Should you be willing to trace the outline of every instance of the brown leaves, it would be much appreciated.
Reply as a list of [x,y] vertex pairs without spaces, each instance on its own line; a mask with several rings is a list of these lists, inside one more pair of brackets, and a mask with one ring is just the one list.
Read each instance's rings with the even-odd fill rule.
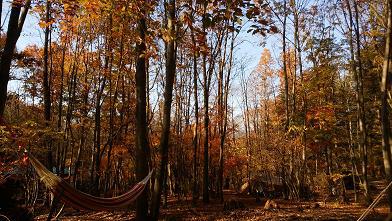
[[274,25],[270,26],[270,30],[269,28],[270,32],[275,33],[279,33],[279,29],[275,26]]
[[66,15],[73,16],[77,13],[76,12],[79,7],[78,3],[77,1],[67,0],[63,0],[62,2],[63,4],[64,12]]
[[265,37],[267,33],[278,33],[278,31],[277,27],[273,25],[273,22],[271,18],[271,11],[268,6],[267,4],[261,4],[259,3],[255,5],[250,5],[246,12],[246,16],[251,22],[252,20],[252,24],[250,27],[247,31],[249,33],[255,34],[259,34]]

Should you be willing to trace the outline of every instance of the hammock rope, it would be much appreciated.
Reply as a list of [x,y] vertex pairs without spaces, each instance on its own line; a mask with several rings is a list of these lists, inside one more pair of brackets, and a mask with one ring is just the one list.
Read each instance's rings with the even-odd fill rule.
[[152,175],[153,171],[150,172],[145,178],[135,185],[132,189],[125,193],[121,195],[115,197],[107,198],[96,197],[80,191],[76,189],[69,184],[67,182],[50,171],[40,162],[33,156],[29,154],[29,159],[30,163],[33,167],[37,173],[41,180],[50,191],[63,202],[75,208],[83,210],[105,211],[109,210],[109,211],[122,208],[125,208],[135,201],[139,195],[143,192],[148,182]]
[[379,194],[369,206],[362,214],[357,220],[357,221],[361,221],[365,219],[366,217],[370,212],[378,203],[382,198],[386,192],[392,185],[392,180],[386,187],[386,188],[379,193]]

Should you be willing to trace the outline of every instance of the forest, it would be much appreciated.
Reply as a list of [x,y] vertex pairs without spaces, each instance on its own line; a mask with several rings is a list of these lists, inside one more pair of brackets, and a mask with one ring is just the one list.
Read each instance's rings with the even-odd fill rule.
[[172,220],[392,220],[392,133],[391,129],[392,87],[392,0],[86,0],[0,0],[0,221],[39,220]]

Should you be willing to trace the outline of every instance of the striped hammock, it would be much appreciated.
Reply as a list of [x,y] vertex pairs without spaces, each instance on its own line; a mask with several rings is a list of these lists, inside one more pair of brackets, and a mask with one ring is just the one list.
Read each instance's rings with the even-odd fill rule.
[[40,162],[36,158],[29,154],[29,160],[31,164],[37,173],[41,180],[50,191],[57,197],[66,204],[74,208],[82,210],[99,211],[109,211],[126,207],[136,200],[138,196],[142,193],[144,189],[152,175],[152,171],[141,181],[135,185],[132,189],[122,195],[110,198],[106,198],[96,197],[82,192],[76,189],[69,184],[64,180],[51,172]]

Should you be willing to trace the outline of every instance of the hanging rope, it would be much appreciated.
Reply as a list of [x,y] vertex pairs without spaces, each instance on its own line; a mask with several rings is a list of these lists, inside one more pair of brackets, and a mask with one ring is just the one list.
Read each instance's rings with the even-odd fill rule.
[[384,190],[383,189],[380,193],[369,206],[364,212],[357,220],[357,221],[361,221],[364,220],[364,219],[369,213],[378,203],[382,198],[387,190],[392,186],[392,181],[391,181]]
[[0,214],[0,218],[4,218],[6,221],[10,221],[10,220],[7,216]]

